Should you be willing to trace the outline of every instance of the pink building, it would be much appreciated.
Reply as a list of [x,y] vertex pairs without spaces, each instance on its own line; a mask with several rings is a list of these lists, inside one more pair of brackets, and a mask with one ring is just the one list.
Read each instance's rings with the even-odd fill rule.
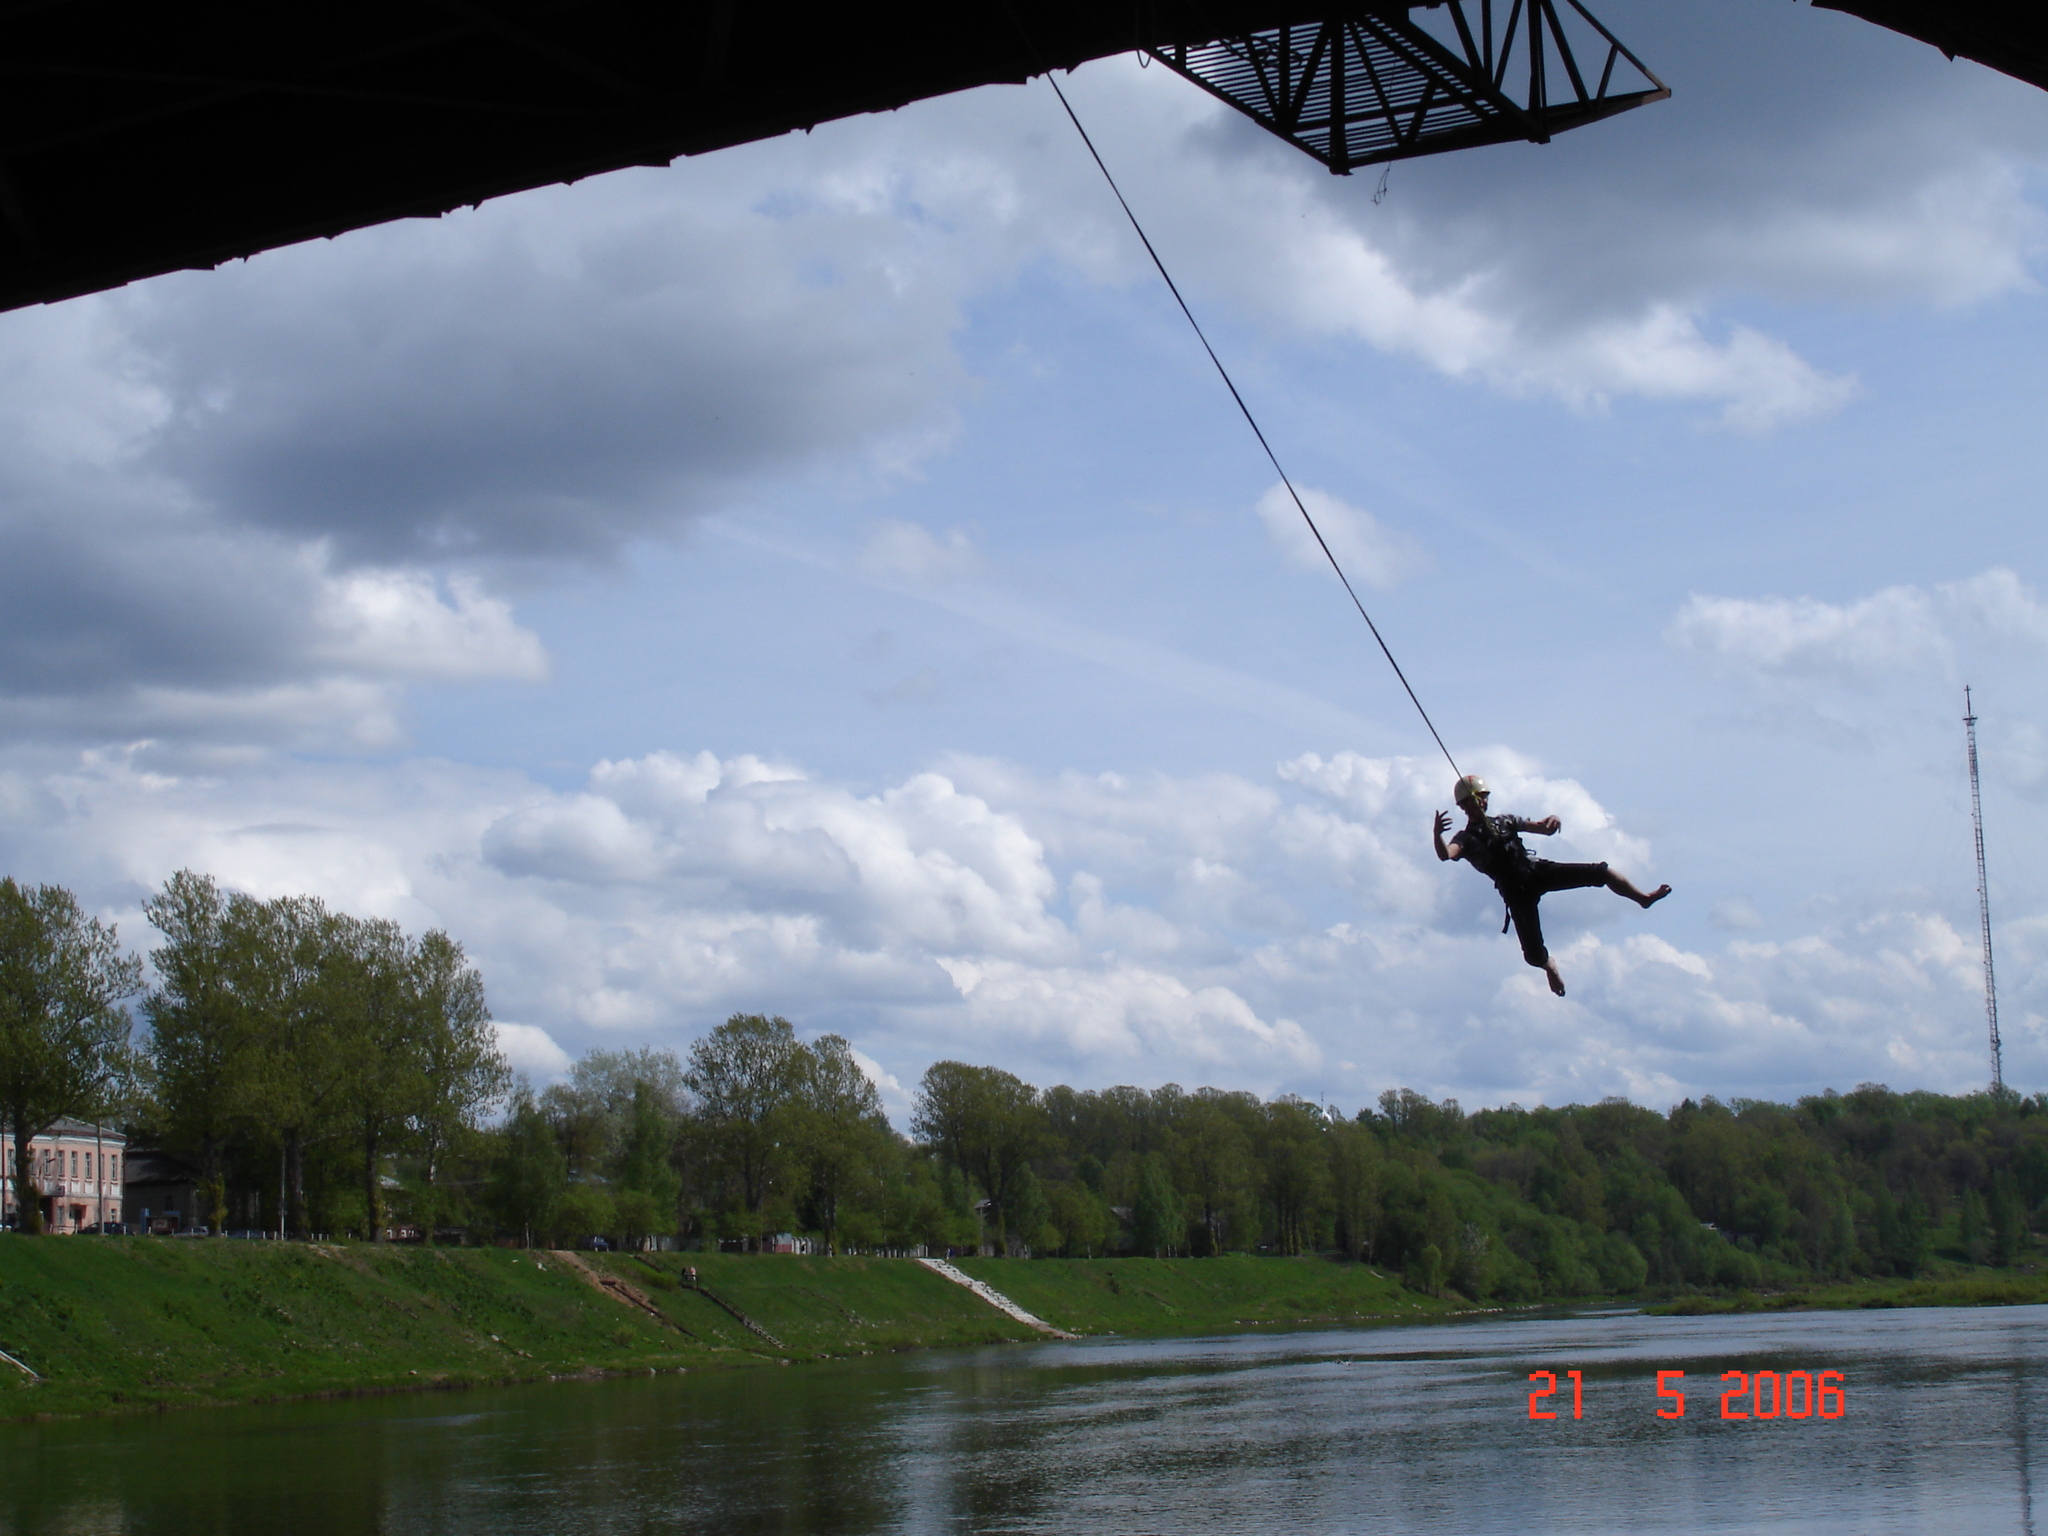
[[[123,1166],[127,1139],[116,1130],[67,1117],[29,1143],[46,1229],[53,1233],[70,1233],[123,1219]],[[0,1134],[0,1221],[11,1227],[18,1224],[13,1137]]]

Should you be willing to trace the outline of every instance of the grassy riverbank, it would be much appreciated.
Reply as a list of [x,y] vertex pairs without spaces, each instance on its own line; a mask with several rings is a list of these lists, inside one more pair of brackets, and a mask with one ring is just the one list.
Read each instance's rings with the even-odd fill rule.
[[[626,1256],[177,1240],[0,1237],[0,1347],[43,1377],[39,1383],[0,1362],[0,1418],[523,1381],[580,1373],[735,1367],[900,1350],[1026,1341],[1040,1336],[921,1266],[904,1260],[703,1255]],[[1046,1320],[1076,1333],[1146,1335],[1224,1331],[1251,1325],[1396,1319],[1447,1312],[1452,1304],[1417,1297],[1370,1269],[1327,1261],[1236,1258],[1199,1260],[978,1261],[965,1266]],[[595,1274],[623,1281],[629,1295],[599,1289]],[[685,1264],[697,1267],[704,1290],[682,1283]]]
[[[588,1255],[333,1245],[0,1236],[0,1348],[40,1373],[40,1383],[0,1362],[0,1419],[538,1380],[576,1374],[732,1368],[884,1352],[1035,1340],[1042,1336],[910,1260],[719,1255]],[[1465,1302],[1419,1296],[1373,1268],[1324,1260],[1230,1257],[1193,1260],[965,1260],[959,1266],[1051,1324],[1079,1335],[1169,1336],[1284,1326],[1415,1320],[1469,1311]],[[2048,1302],[2048,1276],[1984,1275],[1682,1300],[1653,1310],[1687,1312]],[[702,1289],[684,1283],[685,1266],[697,1268]]]
[[1871,1280],[1774,1292],[1739,1291],[1731,1295],[1696,1295],[1644,1308],[1657,1315],[1711,1315],[1769,1311],[1885,1309],[1895,1308],[2048,1304],[2048,1275],[2008,1271],[1980,1271],[1908,1280]]
[[1128,1258],[1113,1260],[960,1260],[958,1267],[995,1288],[1037,1316],[1075,1333],[1150,1336],[1232,1331],[1254,1325],[1338,1324],[1443,1315],[1470,1305],[1418,1295],[1368,1266],[1335,1263],[1319,1258],[1281,1259],[1237,1255],[1194,1260]]

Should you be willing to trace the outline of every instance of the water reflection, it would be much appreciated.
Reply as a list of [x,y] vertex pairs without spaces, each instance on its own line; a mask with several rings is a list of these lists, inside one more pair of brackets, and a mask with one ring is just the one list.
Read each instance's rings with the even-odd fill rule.
[[2025,1536],[2035,1536],[2033,1517],[2031,1485],[2031,1454],[2028,1430],[2027,1371],[2016,1367],[2011,1373],[2013,1438],[2016,1456],[2021,1529]]
[[[1050,1344],[834,1365],[19,1427],[0,1432],[0,1529],[12,1533],[412,1533],[875,1532],[1239,1532],[1285,1527],[1314,1532],[2033,1531],[2031,1410],[2039,1398],[2048,1308],[1731,1318],[1564,1317],[1193,1341]],[[1847,1411],[1841,1419],[1721,1420],[1722,1371],[1843,1371]],[[1529,1420],[1529,1372],[1558,1372],[1557,1421]],[[1657,1370],[1684,1371],[1685,1419],[1658,1419]],[[1571,1417],[1571,1369],[1583,1377],[1584,1418]]]

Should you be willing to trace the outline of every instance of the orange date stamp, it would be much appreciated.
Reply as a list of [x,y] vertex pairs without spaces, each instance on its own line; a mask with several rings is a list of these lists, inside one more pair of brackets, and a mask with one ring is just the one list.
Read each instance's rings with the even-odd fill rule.
[[[1840,1419],[1846,1415],[1846,1376],[1839,1370],[1756,1371],[1729,1370],[1720,1374],[1721,1383],[1731,1383],[1719,1395],[1720,1419],[1729,1421]],[[1527,1376],[1537,1387],[1528,1394],[1528,1419],[1555,1420],[1562,1416],[1563,1401],[1551,1402],[1562,1390],[1558,1373],[1542,1369]],[[1683,1370],[1660,1370],[1655,1377],[1656,1416],[1670,1421],[1687,1417]],[[1585,1417],[1584,1379],[1580,1369],[1562,1373],[1570,1386],[1571,1418]]]

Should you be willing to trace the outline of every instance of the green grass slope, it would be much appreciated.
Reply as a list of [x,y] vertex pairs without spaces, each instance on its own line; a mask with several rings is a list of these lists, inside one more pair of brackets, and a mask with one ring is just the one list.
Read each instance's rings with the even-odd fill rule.
[[1043,1320],[1078,1334],[1165,1335],[1232,1331],[1253,1325],[1381,1321],[1442,1315],[1467,1305],[1420,1296],[1365,1266],[1312,1257],[1293,1259],[1241,1256],[1196,1259],[958,1260],[957,1267],[991,1286]]
[[735,1352],[720,1345],[694,1341],[600,1293],[561,1262],[543,1254],[210,1241],[0,1237],[0,1347],[47,1378],[39,1385],[0,1362],[0,1417],[538,1378],[549,1374],[717,1363]]
[[1689,1296],[1644,1308],[1659,1315],[1704,1315],[1764,1311],[1882,1309],[1914,1307],[1951,1307],[2048,1304],[2048,1275],[2007,1270],[1956,1274],[1912,1279],[1869,1280],[1767,1293],[1737,1292],[1732,1295]]
[[[41,1374],[39,1383],[0,1363],[0,1419],[529,1380],[577,1373],[709,1368],[1039,1339],[1037,1334],[921,1265],[901,1259],[715,1255],[583,1255],[328,1244],[0,1236],[0,1347]],[[1198,1260],[964,1261],[962,1266],[1047,1321],[1078,1334],[1162,1335],[1226,1331],[1262,1324],[1340,1323],[1440,1315],[1460,1305],[1417,1297],[1366,1267],[1322,1260],[1231,1257]],[[591,1272],[622,1280],[654,1313],[597,1287]],[[714,1295],[774,1338],[770,1343],[714,1301]],[[682,1283],[686,1264],[695,1266],[708,1293]]]
[[637,1289],[677,1323],[705,1340],[737,1349],[771,1349],[706,1297],[678,1284],[684,1266],[695,1266],[702,1286],[740,1310],[777,1339],[791,1358],[806,1358],[1019,1341],[1041,1337],[961,1287],[909,1260],[885,1258],[659,1254],[644,1256],[593,1256],[593,1260]]

